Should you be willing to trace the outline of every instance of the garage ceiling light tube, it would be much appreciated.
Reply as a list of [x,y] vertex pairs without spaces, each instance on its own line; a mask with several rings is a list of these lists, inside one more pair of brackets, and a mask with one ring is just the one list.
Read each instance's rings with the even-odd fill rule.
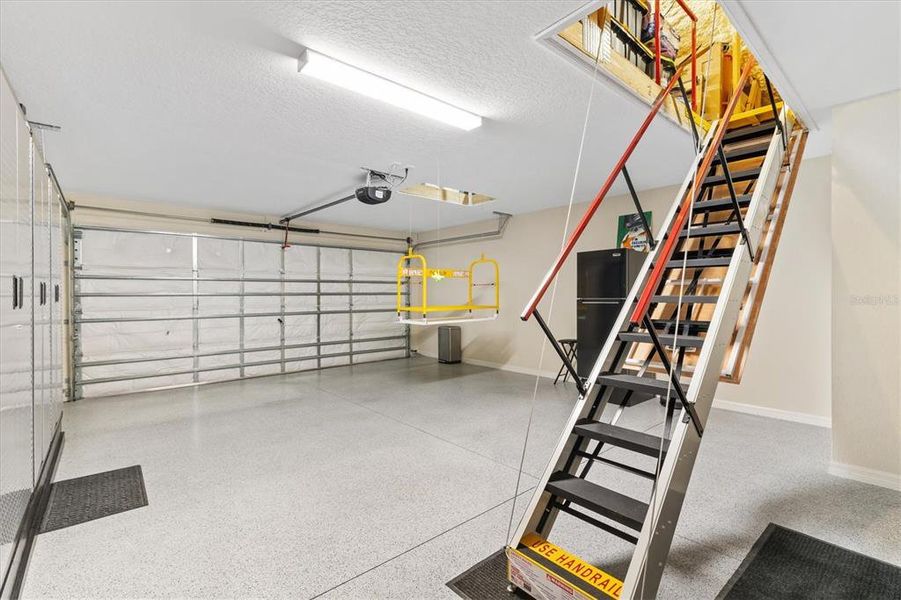
[[419,92],[306,48],[299,58],[298,70],[301,74],[313,77],[361,94],[468,131],[481,126],[482,122],[481,117],[448,104]]

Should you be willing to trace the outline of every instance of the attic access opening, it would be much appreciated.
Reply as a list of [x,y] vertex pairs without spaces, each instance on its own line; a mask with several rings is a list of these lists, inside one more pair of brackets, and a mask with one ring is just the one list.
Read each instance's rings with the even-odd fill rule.
[[[682,84],[692,98],[693,118],[704,130],[722,114],[749,53],[720,5],[715,0],[610,0],[590,2],[538,34],[536,38],[591,75],[596,72],[647,104],[651,104],[679,67],[683,67]],[[768,85],[759,66],[752,71],[750,85],[730,121],[736,124],[756,124],[772,112],[772,103],[781,108],[781,97]],[[689,112],[682,102],[667,102],[661,111],[687,129]],[[694,75],[691,68],[692,56],[695,63]],[[661,26],[656,27],[658,10]]]
[[496,198],[484,194],[426,183],[420,183],[400,190],[401,194],[453,204],[465,206],[473,206],[493,202]]

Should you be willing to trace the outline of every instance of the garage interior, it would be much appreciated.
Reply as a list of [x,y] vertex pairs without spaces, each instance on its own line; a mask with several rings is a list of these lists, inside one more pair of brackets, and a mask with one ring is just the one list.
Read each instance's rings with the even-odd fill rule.
[[0,10],[0,566],[3,598],[536,598],[901,598],[901,2],[638,0],[535,2],[266,2],[249,3],[2,2]]

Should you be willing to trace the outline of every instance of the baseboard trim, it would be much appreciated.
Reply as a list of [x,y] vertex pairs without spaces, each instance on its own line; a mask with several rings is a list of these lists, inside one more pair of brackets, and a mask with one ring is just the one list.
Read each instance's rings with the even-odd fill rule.
[[31,495],[13,547],[13,555],[7,573],[0,589],[0,598],[16,600],[20,597],[22,591],[34,541],[40,527],[49,498],[51,487],[64,443],[64,433],[61,426],[62,418],[60,417],[37,483]]
[[[531,369],[476,359],[469,358],[464,355],[462,358],[462,363],[491,368],[527,375],[534,376],[538,373],[541,377],[553,379],[557,376],[557,370],[540,372],[536,369]],[[437,355],[433,354],[429,352],[417,351],[418,354],[425,357],[437,359]]]
[[[723,400],[715,399],[713,403],[714,408],[754,415],[827,428],[831,428],[831,418],[798,412],[782,410]],[[536,369],[532,369],[477,359],[469,358],[464,355],[462,359],[463,363],[502,370],[532,376],[538,374],[543,378],[554,379],[557,375],[557,371],[544,371],[539,373]],[[420,351],[416,354],[437,360],[437,355],[429,352]]]
[[831,419],[827,417],[792,411],[771,408],[717,399],[714,399],[713,406],[715,408],[759,416],[794,422],[826,428],[831,428]]
[[831,475],[882,487],[897,491],[901,491],[901,474],[896,474],[864,467],[831,461],[827,471]]

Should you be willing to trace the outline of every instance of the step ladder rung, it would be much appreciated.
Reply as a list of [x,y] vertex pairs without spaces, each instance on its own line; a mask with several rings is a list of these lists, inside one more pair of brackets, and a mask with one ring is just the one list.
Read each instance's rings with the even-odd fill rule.
[[708,225],[692,224],[690,230],[685,229],[680,232],[680,238],[695,238],[702,237],[719,236],[737,234],[741,232],[740,226],[736,223],[721,223]]
[[[700,201],[696,201],[693,207],[694,213],[704,212],[708,212],[720,210],[728,210],[733,208],[731,197],[717,198],[709,200]],[[745,207],[749,205],[752,197],[750,194],[745,194],[741,195],[737,195],[736,199],[740,207]]]
[[[676,335],[658,332],[658,340],[665,346],[691,348],[701,348],[705,339],[701,337],[688,335]],[[620,340],[637,343],[645,343],[649,344],[653,343],[650,334],[645,332],[621,332],[618,336]]]
[[[636,452],[648,456],[657,457],[660,451],[661,441],[660,437],[606,423],[586,419],[578,421],[572,433],[620,448]],[[663,439],[663,455],[668,451],[669,440]]]
[[[734,183],[739,182],[743,182],[755,179],[759,176],[761,168],[756,168],[740,171],[730,173]],[[714,175],[710,175],[704,180],[703,185],[706,186],[716,186],[726,184],[726,179],[724,174],[716,174]]]
[[[737,148],[725,151],[725,154],[727,162],[746,160],[754,158],[758,158],[766,155],[770,144],[769,138],[761,141],[750,144]],[[720,158],[718,153],[714,159],[713,164],[720,164]]]
[[647,471],[613,460],[607,458],[603,456],[596,456],[588,452],[576,451],[575,450],[574,455],[583,458],[588,459],[594,462],[602,463],[648,479],[654,480],[656,477],[655,473]]
[[737,128],[726,132],[722,142],[725,144],[730,144],[748,140],[765,136],[770,137],[776,126],[774,121],[769,121],[762,124],[752,126]]
[[641,530],[648,508],[648,504],[580,478],[561,472],[554,473],[547,485],[546,490],[554,495],[635,530]]
[[[597,383],[603,385],[651,395],[665,397],[670,386],[668,382],[651,377],[641,377],[622,373],[618,374],[609,373],[599,375],[597,379]],[[670,390],[670,395],[676,398],[676,390]]]
[[734,252],[734,248],[730,247],[707,249],[702,248],[698,249],[681,249],[675,250],[672,256],[672,260],[681,260],[685,255],[688,259],[707,258],[731,258]]
[[[678,322],[678,326],[680,330],[684,330],[686,327],[690,330],[701,330],[705,331],[709,328],[710,322],[697,320],[680,319]],[[675,319],[653,319],[652,322],[656,328],[671,328],[676,326],[677,324]]]
[[724,257],[702,258],[687,259],[677,258],[669,261],[665,264],[667,269],[684,269],[704,268],[727,267],[731,261],[731,257],[725,255]]
[[[682,305],[689,304],[695,304],[716,303],[719,297],[715,296],[692,295],[685,295],[681,297]],[[674,304],[679,303],[680,297],[675,295],[654,295],[651,299],[652,303],[661,304]]]

